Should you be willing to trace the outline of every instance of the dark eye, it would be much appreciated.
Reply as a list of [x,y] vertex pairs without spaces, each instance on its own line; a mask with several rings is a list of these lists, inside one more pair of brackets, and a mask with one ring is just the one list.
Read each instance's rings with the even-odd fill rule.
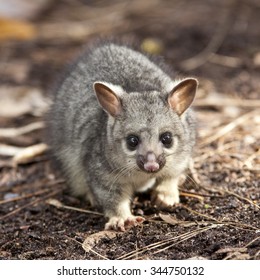
[[166,148],[170,148],[171,147],[173,142],[173,138],[171,132],[166,132],[162,134],[161,133],[160,140],[162,143]]
[[139,144],[139,140],[138,136],[134,135],[129,135],[126,140],[128,149],[134,151],[138,145]]

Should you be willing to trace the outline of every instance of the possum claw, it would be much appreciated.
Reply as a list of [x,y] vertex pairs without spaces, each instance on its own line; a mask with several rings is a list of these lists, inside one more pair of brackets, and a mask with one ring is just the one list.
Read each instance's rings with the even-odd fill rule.
[[139,216],[132,216],[128,217],[125,219],[120,217],[114,216],[115,217],[111,217],[105,226],[105,230],[111,230],[122,231],[122,232],[126,231],[126,229],[136,226],[141,223],[145,220],[143,217]]

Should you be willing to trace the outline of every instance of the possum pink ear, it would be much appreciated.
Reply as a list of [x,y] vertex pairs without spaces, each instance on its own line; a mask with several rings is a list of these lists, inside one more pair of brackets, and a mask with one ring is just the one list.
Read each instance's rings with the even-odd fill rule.
[[195,96],[198,84],[197,80],[192,78],[188,78],[183,80],[178,84],[175,86],[171,92],[168,97],[168,102],[171,108],[176,111],[178,115],[182,115],[189,107],[193,101]]
[[108,86],[103,83],[99,82],[95,82],[94,85],[94,89],[98,100],[103,109],[112,116],[115,117],[121,112],[121,104],[120,100],[117,95],[113,92],[114,91],[108,87],[110,86]]

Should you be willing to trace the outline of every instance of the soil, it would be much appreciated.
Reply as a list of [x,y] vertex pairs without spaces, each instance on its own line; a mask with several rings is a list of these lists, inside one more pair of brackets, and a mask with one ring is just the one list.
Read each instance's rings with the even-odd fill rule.
[[[5,40],[0,44],[1,88],[6,87],[13,89],[23,86],[40,89],[47,98],[56,93],[51,89],[68,63],[79,53],[82,47],[98,37],[109,36],[135,41],[139,44],[150,42],[156,46],[156,51],[150,50],[149,45],[147,51],[159,52],[180,76],[196,76],[200,82],[200,88],[194,106],[198,120],[198,140],[194,153],[194,166],[189,169],[186,181],[180,186],[181,202],[166,211],[159,210],[151,204],[149,193],[136,196],[133,201],[132,211],[145,218],[145,222],[124,232],[102,231],[106,220],[86,203],[70,195],[63,177],[51,163],[49,150],[19,164],[11,157],[0,155],[0,259],[260,259],[260,187],[259,180],[260,160],[259,155],[260,133],[259,107],[260,39],[260,7],[257,1],[223,1],[200,0],[190,1],[182,0],[166,1],[102,1],[63,1],[54,2],[30,22],[38,29],[38,35],[26,40]],[[14,137],[0,137],[0,143],[20,147],[27,147],[44,141],[44,129],[39,129]],[[44,115],[28,112],[15,117],[0,116],[0,128],[18,127],[44,120]],[[215,39],[215,44],[210,46],[211,57],[205,51],[202,56],[203,63],[194,67],[185,67],[184,61],[199,54]],[[73,33],[64,27],[57,31],[61,25],[71,26]],[[76,28],[71,22],[78,23],[83,29]],[[23,65],[19,74],[17,69],[18,64]],[[93,211],[86,214],[85,210]]]

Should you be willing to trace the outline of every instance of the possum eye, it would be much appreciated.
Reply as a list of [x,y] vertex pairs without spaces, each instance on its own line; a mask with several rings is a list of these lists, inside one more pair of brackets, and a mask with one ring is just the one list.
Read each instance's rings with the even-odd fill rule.
[[171,147],[173,143],[173,139],[172,134],[171,132],[164,132],[166,133],[162,133],[160,136],[160,140],[163,145],[167,148],[170,148]]
[[126,139],[128,149],[132,151],[134,151],[138,145],[140,141],[139,142],[139,137],[135,135],[129,135]]

